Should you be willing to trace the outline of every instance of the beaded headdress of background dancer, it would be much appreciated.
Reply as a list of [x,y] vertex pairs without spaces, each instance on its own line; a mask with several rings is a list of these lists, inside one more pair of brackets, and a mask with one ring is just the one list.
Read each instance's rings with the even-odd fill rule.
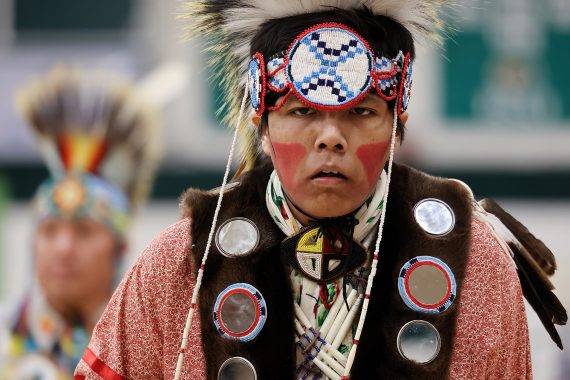
[[301,79],[303,68],[310,57],[300,49],[292,49],[270,57],[251,50],[251,41],[264,23],[288,17],[329,11],[333,8],[348,10],[367,10],[377,16],[385,16],[399,23],[417,40],[426,40],[440,43],[444,27],[441,14],[447,0],[416,0],[302,1],[254,0],[230,1],[186,1],[186,17],[190,21],[189,35],[199,35],[205,37],[208,50],[212,58],[210,64],[221,69],[216,74],[223,85],[226,116],[226,124],[234,126],[234,135],[211,229],[208,238],[206,249],[198,275],[184,332],[175,377],[179,379],[185,349],[206,263],[230,169],[234,149],[239,139],[240,155],[240,174],[256,166],[259,151],[256,128],[249,121],[249,112],[245,115],[246,104],[250,106],[257,115],[263,115],[265,111],[279,108],[281,104],[266,104],[266,97],[270,92],[282,94],[287,97],[293,94],[310,106],[322,109],[336,109],[350,107],[359,101],[370,91],[374,91],[393,105],[394,114],[386,190],[379,226],[379,232],[374,251],[371,273],[369,277],[354,344],[349,356],[344,375],[348,376],[355,355],[367,310],[368,300],[375,273],[384,220],[399,116],[406,110],[410,94],[413,51],[400,52],[392,57],[384,57],[381,52],[372,51],[369,44],[354,31],[341,24],[331,24],[325,19],[303,33],[295,40],[310,39],[317,35],[313,31],[328,34],[328,38],[356,40],[357,57],[346,66],[347,71],[354,73],[346,91],[345,83],[331,83],[340,87],[331,94],[317,91],[313,97],[307,95],[306,86],[312,84]]
[[157,116],[154,110],[126,80],[106,72],[93,70],[89,71],[62,66],[53,69],[48,75],[37,80],[21,90],[17,99],[17,106],[36,134],[41,153],[49,170],[50,177],[43,182],[38,189],[34,201],[39,218],[54,217],[63,219],[90,218],[110,228],[120,242],[124,241],[126,230],[133,213],[148,194],[158,161],[160,135]]

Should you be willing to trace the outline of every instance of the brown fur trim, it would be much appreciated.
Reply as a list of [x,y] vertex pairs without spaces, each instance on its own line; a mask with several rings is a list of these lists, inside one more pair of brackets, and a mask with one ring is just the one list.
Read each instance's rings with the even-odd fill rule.
[[[378,271],[373,288],[367,317],[350,379],[366,379],[375,378],[398,379],[403,378],[428,379],[443,378],[447,376],[455,330],[457,312],[469,249],[471,225],[471,197],[463,186],[448,180],[431,177],[409,168],[395,165],[392,178],[383,241],[381,245]],[[294,379],[295,357],[292,298],[288,269],[279,253],[279,245],[284,237],[267,212],[265,204],[265,191],[271,167],[266,165],[245,174],[240,179],[241,185],[225,194],[218,225],[231,217],[244,216],[255,222],[261,233],[261,242],[256,251],[247,257],[238,259],[226,259],[212,246],[206,269],[199,301],[204,351],[207,359],[208,378],[214,379],[222,362],[230,356],[242,356],[252,361],[258,372],[258,378]],[[407,307],[400,297],[397,286],[398,275],[403,265],[412,258],[427,255],[442,259],[451,269],[457,282],[457,296],[450,308],[439,314],[427,314],[414,311]],[[248,343],[235,343],[220,337],[212,321],[212,309],[218,293],[229,285],[238,282],[248,282],[260,290],[268,304],[267,322],[257,339]],[[397,349],[396,338],[400,329],[405,323],[417,319],[426,320],[434,325],[440,333],[442,345],[439,355],[429,364],[419,365],[402,358]],[[201,260],[217,199],[216,195],[191,190],[186,193],[184,205],[191,210],[194,264],[196,271]],[[413,218],[413,206],[424,198],[438,198],[448,204],[455,213],[455,227],[447,236],[435,237],[425,233]]]
[[[466,190],[460,185],[447,179],[435,178],[406,167],[395,165],[393,170],[384,230],[379,255],[378,271],[372,290],[368,313],[350,379],[442,379],[447,377],[455,333],[456,317],[470,244],[471,220],[471,200]],[[445,262],[453,272],[457,283],[457,297],[450,308],[440,314],[427,314],[415,311],[407,307],[399,295],[397,280],[400,270],[405,263],[415,257],[424,255],[433,256]],[[441,336],[442,344],[441,349],[435,360],[427,364],[416,364],[405,359],[399,354],[397,346],[397,335],[403,325],[412,320],[425,320],[435,326]],[[447,235],[440,237],[430,236],[416,223],[413,214],[413,209],[416,203],[426,198],[437,198],[448,204],[454,212],[456,220],[454,229]]]
[[[204,274],[199,300],[199,308],[208,379],[217,379],[218,369],[225,360],[234,356],[245,357],[255,366],[259,379],[292,379],[295,361],[294,328],[293,319],[282,316],[294,316],[292,293],[287,268],[281,259],[279,248],[281,242],[285,237],[272,220],[265,207],[265,189],[267,181],[259,181],[260,178],[268,178],[272,168],[265,166],[246,173],[240,180],[240,185],[225,193],[217,225],[221,225],[225,220],[239,216],[247,217],[256,224],[262,235],[258,246],[253,253],[243,258],[229,259],[221,255],[214,244],[212,244]],[[235,342],[221,337],[214,327],[212,312],[215,301],[220,292],[228,286],[240,282],[250,283],[261,292],[267,303],[267,320],[260,333],[253,341],[246,343]],[[191,234],[194,244],[192,251],[194,268],[197,273],[205,248],[218,195],[189,189],[186,193],[183,204],[190,211],[193,220]]]

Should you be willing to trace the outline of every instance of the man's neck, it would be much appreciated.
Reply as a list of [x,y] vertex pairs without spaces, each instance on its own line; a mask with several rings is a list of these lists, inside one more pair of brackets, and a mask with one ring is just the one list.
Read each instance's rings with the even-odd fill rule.
[[86,297],[81,302],[73,303],[62,301],[48,299],[49,305],[59,314],[64,318],[66,322],[72,325],[82,325],[89,333],[93,329],[101,313],[109,299],[110,292],[93,297]]

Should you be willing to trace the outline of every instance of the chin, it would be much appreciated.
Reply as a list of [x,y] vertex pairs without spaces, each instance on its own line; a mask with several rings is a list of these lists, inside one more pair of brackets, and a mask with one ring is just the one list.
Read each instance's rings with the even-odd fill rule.
[[58,288],[56,289],[51,289],[46,292],[48,299],[55,302],[59,304],[73,304],[77,302],[77,300],[81,299],[80,295],[76,294],[76,292],[70,290],[69,288],[65,289]]
[[83,295],[81,293],[80,288],[77,283],[73,281],[68,280],[66,281],[53,281],[44,287],[44,291],[46,295],[50,299],[55,300],[66,303],[73,302],[77,300],[81,300]]
[[[358,209],[362,203],[356,204],[342,204],[335,200],[331,200],[324,205],[320,207],[318,203],[312,203],[308,205],[306,209],[304,208],[305,211],[311,215],[318,218],[331,218],[343,216],[348,214]],[[330,205],[335,205],[335,207],[331,207]]]
[[[316,218],[332,218],[346,215],[359,209],[366,199],[367,194],[356,191],[351,192],[334,190],[324,191],[322,190],[318,191],[312,190],[299,194],[291,194],[292,201],[302,209],[302,211]],[[297,198],[304,200],[299,202]]]

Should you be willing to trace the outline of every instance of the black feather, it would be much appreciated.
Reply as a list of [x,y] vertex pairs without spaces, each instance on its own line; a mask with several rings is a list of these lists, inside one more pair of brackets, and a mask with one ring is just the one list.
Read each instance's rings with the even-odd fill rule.
[[521,223],[501,207],[492,199],[484,199],[479,202],[486,211],[493,214],[499,218],[501,222],[505,225],[528,251],[532,256],[534,260],[547,275],[549,276],[553,275],[557,267],[555,258],[552,252],[542,241],[538,239]]
[[550,336],[560,349],[563,349],[562,341],[554,325],[566,325],[568,317],[566,310],[560,301],[552,291],[554,287],[548,277],[553,274],[556,268],[556,262],[553,253],[523,225],[503,209],[493,200],[486,199],[479,202],[487,212],[494,215],[512,234],[516,241],[506,241],[512,251],[514,260],[524,296],[535,311]]
[[552,291],[544,287],[538,275],[525,259],[522,255],[518,254],[518,250],[514,245],[509,244],[515,253],[514,258],[524,297],[535,311],[550,336],[560,349],[563,349],[562,341],[554,325],[554,324],[565,325],[567,321],[567,312],[557,297]]

